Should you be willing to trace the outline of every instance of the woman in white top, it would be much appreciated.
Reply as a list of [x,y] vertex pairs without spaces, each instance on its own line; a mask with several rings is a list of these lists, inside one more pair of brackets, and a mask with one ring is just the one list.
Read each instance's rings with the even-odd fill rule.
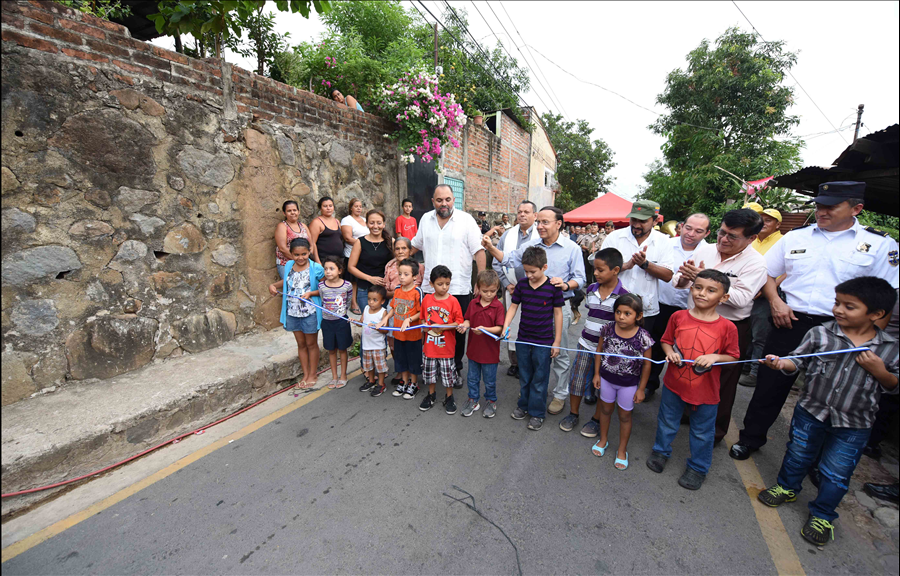
[[[344,243],[344,254],[345,258],[349,258],[353,247],[358,238],[365,236],[370,233],[363,216],[363,205],[361,200],[357,198],[352,198],[349,203],[349,214],[340,221],[340,228]],[[361,314],[357,298],[357,288],[356,277],[349,273],[348,267],[345,267],[345,279],[352,283],[353,293],[351,309],[351,313],[358,315]]]

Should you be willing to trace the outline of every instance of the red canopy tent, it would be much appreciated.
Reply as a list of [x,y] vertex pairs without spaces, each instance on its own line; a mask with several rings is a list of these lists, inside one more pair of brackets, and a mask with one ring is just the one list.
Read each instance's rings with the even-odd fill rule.
[[[585,224],[596,222],[602,227],[607,221],[613,221],[618,228],[629,224],[627,216],[631,210],[632,202],[618,196],[610,191],[602,196],[563,215],[567,224]],[[657,222],[662,222],[664,218],[660,214]]]

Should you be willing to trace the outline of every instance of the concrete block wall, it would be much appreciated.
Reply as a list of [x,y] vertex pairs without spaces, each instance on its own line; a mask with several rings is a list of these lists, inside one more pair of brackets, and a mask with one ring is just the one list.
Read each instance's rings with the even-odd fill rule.
[[276,327],[280,301],[268,295],[267,285],[276,280],[273,233],[285,199],[299,200],[303,222],[311,222],[318,197],[331,195],[343,217],[349,197],[361,197],[365,205],[396,215],[407,184],[393,142],[382,136],[396,127],[379,117],[348,109],[329,100],[214,59],[196,60],[132,38],[124,27],[51,2],[2,1],[2,269],[2,405],[6,405],[56,390],[70,382],[110,378],[156,361],[218,347],[240,334]]

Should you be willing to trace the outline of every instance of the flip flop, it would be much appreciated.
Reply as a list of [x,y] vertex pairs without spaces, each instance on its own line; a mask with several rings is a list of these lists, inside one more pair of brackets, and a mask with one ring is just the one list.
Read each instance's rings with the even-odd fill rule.
[[340,389],[346,386],[347,384],[347,380],[338,380],[336,385],[335,385],[334,389]]
[[[623,471],[627,469],[629,464],[628,459],[628,454],[626,450],[626,456],[624,460],[616,457],[614,464],[617,470]],[[619,465],[625,465],[620,468]]]
[[355,315],[361,315],[361,311],[358,306],[355,309],[353,308],[350,309],[350,312]]
[[333,379],[327,384],[327,388],[330,389],[335,389],[337,386],[337,380]]
[[607,439],[606,444],[601,447],[599,441],[595,443],[591,450],[594,455],[600,457],[604,456],[609,444]]

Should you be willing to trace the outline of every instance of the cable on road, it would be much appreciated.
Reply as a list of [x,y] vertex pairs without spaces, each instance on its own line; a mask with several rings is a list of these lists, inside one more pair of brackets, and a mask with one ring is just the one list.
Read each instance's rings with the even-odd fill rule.
[[[452,485],[453,489],[464,494],[464,498],[457,498],[446,493],[442,494],[455,502],[461,503],[476,513],[482,518],[500,531],[514,549],[516,557],[518,573],[519,576],[523,575],[518,548],[512,540],[501,527],[484,515],[476,506],[474,496],[456,485]],[[467,502],[470,498],[471,503]]]
[[[0,498],[13,497],[47,490],[64,486],[95,476],[132,461],[167,445],[179,443],[185,437],[202,434],[205,430],[224,422],[272,398],[295,388],[292,384],[263,398],[252,404],[216,421],[189,432],[184,433],[178,436],[155,445],[125,459],[92,472],[56,483],[35,488],[2,494]],[[330,370],[330,368],[326,368],[316,373],[318,375]],[[348,360],[359,358],[355,357]]]

